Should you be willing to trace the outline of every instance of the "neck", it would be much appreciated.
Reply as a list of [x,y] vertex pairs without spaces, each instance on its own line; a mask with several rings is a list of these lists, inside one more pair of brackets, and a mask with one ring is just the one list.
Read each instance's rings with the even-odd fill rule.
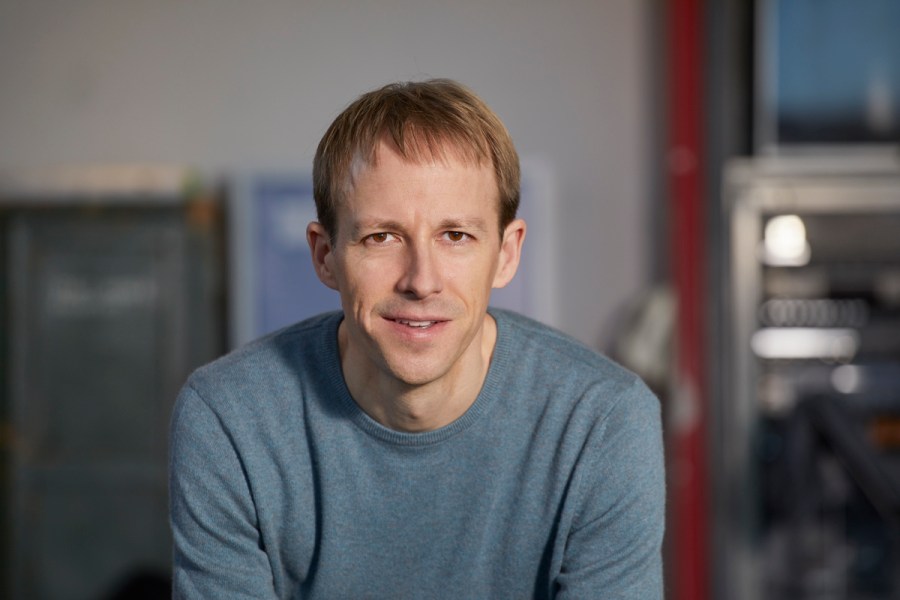
[[359,369],[349,368],[351,364],[360,364],[353,355],[355,349],[348,347],[346,333],[342,324],[338,332],[342,366],[346,383],[352,397],[359,407],[377,422],[394,430],[410,432],[421,432],[433,430],[449,425],[463,415],[477,399],[487,374],[496,340],[497,328],[492,316],[485,315],[484,325],[467,350],[446,374],[436,380],[422,384],[408,384],[377,368],[366,373]]

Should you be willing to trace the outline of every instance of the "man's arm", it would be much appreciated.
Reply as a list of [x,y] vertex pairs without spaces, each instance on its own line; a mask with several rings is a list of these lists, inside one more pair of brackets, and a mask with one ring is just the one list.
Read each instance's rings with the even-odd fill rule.
[[573,521],[558,579],[557,599],[604,598],[650,600],[663,598],[661,550],[665,517],[665,483],[660,408],[658,400],[639,382],[621,398],[592,434],[585,449],[584,461],[579,467],[578,479],[579,507]]
[[269,561],[261,545],[255,510],[243,465],[227,432],[217,416],[188,383],[179,396],[172,419],[170,446],[170,517],[174,540],[173,575],[173,598],[242,598],[267,599],[276,598]]

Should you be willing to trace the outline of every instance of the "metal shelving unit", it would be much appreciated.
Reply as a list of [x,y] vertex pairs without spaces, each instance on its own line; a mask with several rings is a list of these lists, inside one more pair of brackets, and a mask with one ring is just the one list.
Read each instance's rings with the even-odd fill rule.
[[900,267],[900,169],[883,158],[873,160],[779,159],[735,161],[728,169],[724,193],[730,220],[729,277],[724,290],[726,320],[721,347],[729,350],[722,364],[726,395],[715,407],[714,433],[716,448],[717,509],[723,516],[717,536],[718,564],[738,600],[820,599],[883,600],[900,598]]

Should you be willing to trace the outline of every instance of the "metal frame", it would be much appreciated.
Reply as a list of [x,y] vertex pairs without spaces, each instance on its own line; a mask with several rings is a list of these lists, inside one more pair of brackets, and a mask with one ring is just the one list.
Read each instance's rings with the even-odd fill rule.
[[729,598],[735,600],[762,600],[761,563],[758,546],[758,510],[754,503],[754,492],[757,488],[753,470],[752,443],[755,426],[759,418],[756,393],[758,369],[750,348],[751,337],[756,329],[757,309],[762,296],[762,270],[756,255],[757,246],[762,236],[762,216],[767,213],[794,212],[805,214],[858,212],[863,213],[900,212],[900,164],[881,159],[865,162],[840,164],[829,160],[768,159],[735,159],[726,168],[724,191],[725,213],[729,216],[730,238],[726,252],[727,275],[722,287],[725,322],[720,335],[725,396],[712,403],[714,428],[716,497],[714,508],[717,514],[716,549],[713,568],[730,586]]

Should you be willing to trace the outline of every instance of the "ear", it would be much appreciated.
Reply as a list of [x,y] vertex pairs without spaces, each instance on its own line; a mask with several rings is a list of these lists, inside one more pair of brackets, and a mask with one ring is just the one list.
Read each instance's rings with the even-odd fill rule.
[[521,219],[515,219],[506,226],[503,233],[498,260],[498,267],[494,277],[492,288],[504,288],[512,279],[516,272],[519,264],[522,246],[526,235],[526,222]]
[[334,265],[334,254],[331,239],[325,229],[319,222],[313,221],[307,226],[307,239],[310,249],[313,266],[319,279],[323,284],[332,289],[337,290],[337,280],[335,276]]

